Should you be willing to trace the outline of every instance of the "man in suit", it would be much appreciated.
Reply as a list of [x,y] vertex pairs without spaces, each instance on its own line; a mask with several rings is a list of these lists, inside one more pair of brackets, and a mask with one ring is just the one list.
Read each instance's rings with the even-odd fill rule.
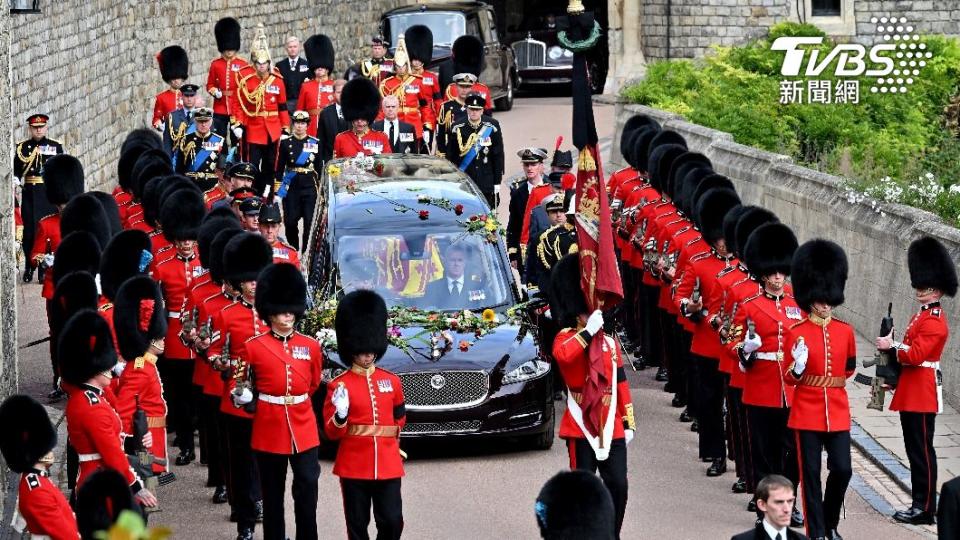
[[308,67],[308,62],[300,56],[301,48],[301,44],[299,38],[295,36],[289,36],[286,41],[285,46],[287,57],[283,60],[277,61],[276,66],[282,76],[286,92],[287,102],[287,111],[295,111],[300,91],[301,85],[311,76]]
[[402,121],[398,118],[399,100],[395,95],[386,95],[382,101],[382,108],[384,119],[376,121],[372,124],[371,129],[386,133],[390,140],[392,149],[396,153],[421,153],[422,145],[420,140],[416,136],[414,126],[407,122]]
[[185,84],[181,86],[180,91],[182,96],[183,106],[176,109],[168,115],[166,122],[167,129],[165,129],[162,135],[164,149],[171,155],[179,148],[180,142],[186,134],[191,133],[195,131],[194,116],[199,86],[194,84]]
[[317,136],[320,148],[320,158],[322,162],[326,162],[333,158],[333,145],[337,134],[350,128],[343,116],[340,104],[341,95],[343,88],[346,83],[346,79],[339,79],[334,82],[334,103],[324,108],[320,115]]
[[463,244],[455,243],[447,247],[443,255],[444,277],[430,282],[426,286],[424,295],[427,305],[441,309],[473,309],[485,307],[490,304],[492,299],[483,282],[475,281],[475,276],[467,277],[465,273],[468,257],[467,249]]
[[788,479],[780,475],[772,474],[765,477],[758,483],[755,496],[758,510],[763,514],[762,519],[757,522],[754,528],[733,536],[730,540],[808,540],[808,537],[789,528],[795,501],[794,484]]

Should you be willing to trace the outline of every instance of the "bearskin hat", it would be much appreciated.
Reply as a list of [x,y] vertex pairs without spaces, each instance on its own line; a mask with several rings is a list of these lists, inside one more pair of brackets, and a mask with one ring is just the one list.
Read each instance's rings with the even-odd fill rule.
[[122,512],[128,510],[142,516],[141,506],[135,501],[130,488],[122,474],[114,469],[103,468],[91,474],[77,491],[75,513],[77,520],[78,529],[83,540],[89,540],[97,537],[96,533],[110,529]]
[[273,262],[273,250],[267,241],[259,234],[246,232],[237,235],[226,244],[223,251],[223,262],[224,278],[229,281],[235,288],[239,288],[240,282],[256,280],[260,272]]
[[680,196],[680,184],[688,172],[697,169],[707,169],[712,170],[712,165],[709,159],[705,155],[695,152],[688,151],[679,156],[671,163],[670,168],[667,174],[667,194],[673,199],[682,199]]
[[76,231],[85,231],[94,235],[101,249],[106,246],[112,236],[111,226],[102,205],[96,197],[89,193],[84,193],[73,198],[65,207],[61,213],[60,228],[61,236],[65,237]]
[[[773,213],[766,209],[758,206],[747,206],[733,229],[734,235],[734,245],[730,247],[739,258],[743,260],[744,251],[747,241],[754,230],[767,223],[776,223],[780,221]],[[745,265],[747,261],[743,261]]]
[[661,131],[648,127],[637,130],[631,140],[633,158],[635,163],[635,167],[640,171],[645,173],[649,172],[649,159],[648,161],[650,146],[652,141]]
[[546,482],[537,497],[535,505],[535,513],[542,538],[550,540],[567,539],[613,540],[615,536],[615,514],[613,502],[609,492],[597,476],[582,470],[562,471]]
[[627,119],[622,128],[621,139],[621,143],[622,145],[624,135],[633,132],[643,129],[652,129],[659,132],[662,129],[660,124],[651,116],[644,114],[636,114]]
[[668,174],[673,161],[681,155],[687,152],[686,148],[682,146],[674,144],[668,144],[656,147],[650,153],[648,160],[649,172],[651,185],[659,192],[663,194],[668,194],[669,184],[669,178]]
[[675,194],[680,202],[681,210],[685,215],[693,217],[695,214],[698,202],[700,198],[710,187],[702,187],[704,183],[702,179],[715,174],[711,169],[699,167],[688,171],[680,182]]
[[652,151],[659,146],[670,144],[677,144],[687,149],[688,147],[686,140],[681,134],[669,129],[661,130],[654,136],[649,145],[648,153]]
[[159,52],[156,57],[162,78],[165,82],[169,83],[174,79],[180,79],[185,80],[189,75],[189,61],[187,53],[181,46],[174,45],[166,47]]
[[697,203],[695,214],[703,240],[710,244],[714,243],[723,238],[723,222],[728,212],[733,208],[740,205],[740,198],[734,191],[720,188],[715,188],[706,192]]
[[743,258],[748,269],[757,277],[762,277],[777,273],[790,274],[793,257],[798,245],[795,234],[787,225],[780,223],[767,223],[759,227],[750,234],[743,251]]
[[404,35],[407,49],[410,60],[420,60],[425,66],[431,62],[433,55],[433,37],[431,29],[424,25],[419,24],[408,27],[404,32]]
[[167,323],[162,294],[157,283],[149,277],[143,275],[131,277],[120,286],[114,305],[113,319],[120,356],[129,361],[141,356],[148,350],[151,342],[164,337],[167,331]]
[[470,73],[478,77],[480,77],[482,71],[484,58],[483,44],[477,37],[467,34],[456,39],[452,46],[452,50],[454,74],[465,73]]
[[168,241],[173,242],[180,240],[197,240],[199,227],[206,210],[202,195],[189,189],[182,189],[172,193],[162,204],[160,215],[160,221],[164,236]]
[[360,289],[350,292],[341,299],[337,307],[335,318],[335,328],[339,355],[342,363],[349,365],[357,354],[373,353],[378,361],[383,356],[388,348],[387,329],[387,309],[384,299],[374,291]]
[[63,379],[74,385],[83,384],[95,375],[113,368],[118,363],[112,335],[108,323],[96,310],[84,309],[77,312],[68,319],[59,335],[57,346],[60,363],[60,372]]
[[[255,299],[255,307],[260,318],[268,323],[270,316],[282,313],[292,313],[299,319],[306,309],[307,288],[305,280],[301,272],[295,265],[287,263],[279,263],[266,266],[260,273],[257,279],[257,291]],[[369,332],[371,328],[367,327],[365,331]]]
[[164,151],[160,149],[151,149],[142,152],[140,156],[134,164],[131,170],[131,185],[134,196],[138,199],[142,199],[143,195],[143,191],[147,182],[153,178],[172,174],[174,173],[169,155]]
[[[149,130],[150,135],[134,134],[140,131],[149,131],[145,129],[141,130],[135,130],[129,134],[121,149],[120,155],[117,164],[117,173],[118,183],[122,189],[132,193],[134,192],[134,183],[133,168],[143,153],[149,150],[162,150],[162,142],[154,142],[161,140],[155,134],[155,130]],[[155,139],[150,139],[151,135]]]
[[201,265],[208,270],[211,266],[211,245],[215,237],[221,232],[228,229],[239,229],[240,225],[233,211],[226,207],[219,207],[225,209],[229,216],[224,216],[222,212],[211,213],[204,217],[199,229],[197,243]]
[[122,154],[134,147],[154,148],[163,149],[163,144],[162,139],[155,129],[149,128],[137,128],[128,133],[121,146],[120,154]]
[[80,270],[65,274],[57,283],[54,293],[53,301],[50,303],[48,312],[51,335],[57,335],[68,319],[75,313],[83,309],[96,309],[99,301],[99,293],[95,279],[89,272]]
[[159,200],[163,189],[163,181],[165,177],[154,177],[147,181],[143,188],[140,200],[143,221],[151,227],[156,228],[159,226],[158,220],[159,218],[160,204]]
[[559,260],[551,272],[549,285],[548,298],[553,318],[563,327],[569,327],[576,326],[578,316],[589,311],[581,286],[580,278],[581,274],[579,254],[568,254]]
[[86,231],[76,231],[65,236],[57,248],[54,257],[53,272],[52,276],[54,285],[58,284],[59,280],[68,274],[75,271],[83,271],[95,275],[99,269],[101,254],[100,244],[94,235]]
[[60,154],[50,157],[43,165],[42,176],[46,190],[47,200],[54,206],[66,204],[74,197],[84,192],[84,172],[82,164],[76,157],[66,154]]
[[728,251],[732,253],[736,253],[736,238],[735,233],[737,222],[750,207],[743,205],[735,207],[725,215],[722,226],[723,230],[723,234]]
[[710,173],[701,177],[700,181],[690,194],[690,196],[694,205],[705,192],[711,189],[718,188],[728,189],[736,192],[734,185],[728,178],[720,174],[710,171]]
[[111,194],[101,191],[90,191],[88,193],[98,200],[102,207],[110,229],[110,234],[111,238],[115,235],[123,230],[120,218],[119,208],[114,198]]
[[320,67],[326,68],[328,72],[333,72],[335,61],[335,50],[329,37],[322,34],[317,34],[308,38],[303,45],[304,53],[307,59],[309,68],[311,72]]
[[238,227],[231,227],[220,231],[216,234],[210,244],[209,251],[210,252],[208,269],[210,274],[211,280],[217,283],[223,283],[225,279],[224,262],[224,251],[228,242],[238,235],[243,233],[244,231]]
[[0,404],[0,423],[4,428],[0,433],[0,450],[9,468],[16,473],[24,473],[29,471],[56,446],[57,434],[44,407],[32,398],[25,395],[14,395],[9,397]]
[[375,84],[365,77],[358,77],[347,82],[342,91],[341,98],[341,107],[344,119],[348,123],[360,119],[364,119],[372,123],[380,110],[381,96]]
[[823,302],[833,306],[841,305],[844,301],[844,289],[848,274],[848,261],[844,250],[834,242],[821,239],[814,239],[803,244],[796,250],[792,262],[791,279],[796,303],[805,311],[810,312],[813,302]]
[[954,262],[944,245],[933,237],[925,236],[911,242],[908,251],[908,267],[911,279],[911,286],[915,289],[935,288],[941,291],[946,295],[952,297],[957,293],[958,281]]
[[104,250],[101,258],[100,271],[100,284],[104,296],[112,301],[115,299],[119,287],[128,279],[136,275],[143,274],[146,270],[144,253],[151,254],[152,243],[147,233],[134,229],[128,229],[121,232],[113,237]]
[[620,146],[620,151],[625,163],[631,167],[636,169],[637,163],[636,156],[634,152],[634,142],[636,138],[641,131],[646,131],[649,129],[646,128],[628,131],[624,131],[621,133]]
[[241,47],[241,27],[238,21],[231,17],[226,17],[219,19],[215,25],[214,32],[218,51],[221,53],[228,50],[239,51]]

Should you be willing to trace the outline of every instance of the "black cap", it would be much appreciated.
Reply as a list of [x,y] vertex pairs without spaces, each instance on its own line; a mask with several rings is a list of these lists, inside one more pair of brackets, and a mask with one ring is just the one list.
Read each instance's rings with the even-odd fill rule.
[[466,108],[484,109],[486,101],[484,97],[477,93],[468,94],[464,100]]
[[183,96],[191,97],[196,95],[199,90],[199,86],[195,84],[189,83],[181,86],[180,91]]
[[256,166],[248,162],[238,162],[229,167],[226,172],[227,176],[232,177],[244,178],[253,181],[255,181],[259,171]]
[[244,198],[239,207],[241,213],[248,216],[251,215],[259,215],[262,204],[262,200],[256,196]]
[[550,212],[557,211],[565,212],[564,200],[565,198],[563,194],[556,194],[546,202],[545,207],[546,212]]
[[[275,203],[264,203],[260,206],[259,213],[259,223],[261,224],[282,223],[281,213],[279,204]],[[243,211],[243,207],[241,205],[241,211]]]
[[548,153],[547,149],[532,147],[520,149],[517,153],[523,163],[543,163],[547,157]]

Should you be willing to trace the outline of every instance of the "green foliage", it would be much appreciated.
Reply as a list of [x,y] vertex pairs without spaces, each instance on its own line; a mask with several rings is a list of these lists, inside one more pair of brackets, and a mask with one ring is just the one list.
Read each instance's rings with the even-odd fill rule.
[[[833,76],[836,59],[819,75],[802,79],[803,103],[780,104],[783,53],[769,49],[774,39],[784,36],[825,36],[824,42],[817,47],[821,60],[835,45],[821,30],[810,24],[780,23],[770,29],[768,36],[734,48],[716,47],[705,59],[658,62],[649,65],[645,80],[621,91],[625,99],[682,115],[692,122],[731,133],[737,142],[790,156],[804,165],[847,177],[850,185],[879,200],[902,202],[934,211],[952,223],[960,222],[960,184],[953,190],[948,189],[960,180],[960,142],[945,127],[944,111],[958,91],[960,80],[960,40],[938,36],[924,36],[916,45],[933,54],[905,94],[870,93],[874,78],[859,77],[859,103],[808,104],[806,80],[829,81],[833,97],[844,79]],[[927,173],[931,173],[942,190],[932,195]],[[886,54],[896,61],[909,60]]]

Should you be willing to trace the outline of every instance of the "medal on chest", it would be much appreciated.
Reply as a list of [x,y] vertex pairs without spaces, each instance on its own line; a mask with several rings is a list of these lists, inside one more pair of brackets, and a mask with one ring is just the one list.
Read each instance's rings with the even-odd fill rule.
[[377,380],[377,384],[379,392],[384,393],[393,392],[392,382],[388,379]]
[[291,351],[291,355],[293,359],[298,360],[310,360],[310,354],[308,346],[293,346]]

